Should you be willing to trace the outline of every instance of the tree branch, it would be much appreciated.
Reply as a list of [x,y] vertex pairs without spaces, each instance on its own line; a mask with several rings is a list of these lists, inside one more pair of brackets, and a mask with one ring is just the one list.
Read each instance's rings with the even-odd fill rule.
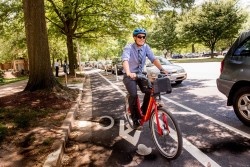
[[65,22],[65,18],[64,17],[58,9],[54,2],[52,1],[54,0],[48,0],[52,5],[54,9],[54,10],[60,19],[63,23]]

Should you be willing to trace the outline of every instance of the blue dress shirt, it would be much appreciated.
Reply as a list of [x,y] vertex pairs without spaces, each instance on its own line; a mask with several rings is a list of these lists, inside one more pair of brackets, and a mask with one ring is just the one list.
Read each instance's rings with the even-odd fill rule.
[[[125,46],[122,55],[122,61],[123,61],[127,60],[129,65],[130,71],[132,73],[138,73],[139,62],[138,55],[138,50],[141,50],[142,52],[143,57],[142,60],[142,67],[144,67],[146,61],[146,57],[153,63],[154,60],[156,59],[151,49],[148,44],[144,44],[141,48],[137,47],[136,43],[132,43],[134,44],[129,44]],[[125,73],[125,71],[123,68],[123,73]]]

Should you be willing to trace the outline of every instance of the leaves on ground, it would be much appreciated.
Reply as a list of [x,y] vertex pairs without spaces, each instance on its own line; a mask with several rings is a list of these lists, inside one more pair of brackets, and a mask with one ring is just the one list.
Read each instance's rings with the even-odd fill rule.
[[[48,155],[56,149],[57,149],[56,142],[61,139],[62,135],[60,132],[60,127],[68,111],[76,102],[78,96],[79,90],[71,89],[61,89],[53,92],[42,91],[28,92],[21,92],[6,96],[0,98],[0,139],[1,137],[1,132],[4,132],[4,137],[2,141],[0,141],[0,159],[1,165],[14,167],[17,166],[42,166]],[[26,125],[27,121],[29,124]]]

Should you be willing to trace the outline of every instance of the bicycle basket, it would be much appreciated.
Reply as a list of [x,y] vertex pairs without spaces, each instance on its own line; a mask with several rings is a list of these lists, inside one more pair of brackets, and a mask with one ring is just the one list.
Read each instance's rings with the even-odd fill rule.
[[164,92],[168,94],[172,92],[172,90],[171,83],[169,78],[165,77],[166,78],[159,78],[155,79],[155,81],[153,83],[154,92],[155,94],[159,94],[160,92]]

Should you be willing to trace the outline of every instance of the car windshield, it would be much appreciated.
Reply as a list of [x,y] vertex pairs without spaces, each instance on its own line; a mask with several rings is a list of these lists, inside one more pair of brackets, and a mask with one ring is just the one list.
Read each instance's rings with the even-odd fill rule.
[[[165,58],[161,57],[156,57],[160,62],[161,65],[171,65],[172,63]],[[146,67],[150,67],[153,66],[153,63],[150,62],[148,58],[146,61]]]
[[170,65],[172,63],[170,62],[166,59],[162,57],[158,57],[159,62],[160,60],[161,65]]

